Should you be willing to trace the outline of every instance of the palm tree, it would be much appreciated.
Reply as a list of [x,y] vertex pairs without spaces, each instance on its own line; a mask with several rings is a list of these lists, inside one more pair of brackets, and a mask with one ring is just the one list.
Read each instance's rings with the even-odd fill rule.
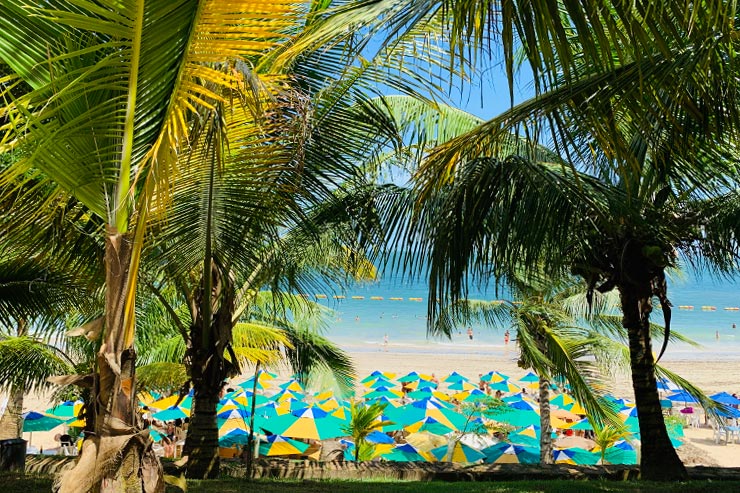
[[393,422],[381,419],[387,405],[384,403],[377,403],[368,404],[352,400],[350,410],[350,421],[344,431],[352,437],[355,445],[354,458],[355,462],[360,461],[361,451],[365,449],[367,445],[367,437],[372,431],[380,430],[384,427],[394,424]]
[[600,449],[600,456],[601,454],[600,463],[602,464],[606,464],[606,460],[605,458],[607,449],[612,446],[617,442],[629,436],[629,432],[622,428],[609,425],[604,426],[598,426],[594,427],[594,441]]
[[[524,282],[510,282],[518,302],[502,301],[460,300],[451,306],[444,306],[431,333],[449,337],[456,326],[477,322],[492,327],[509,325],[517,334],[517,344],[520,352],[519,364],[522,368],[533,369],[539,376],[540,436],[540,463],[553,463],[550,409],[550,388],[553,380],[563,380],[569,383],[573,392],[597,423],[610,423],[616,421],[616,416],[611,408],[593,389],[600,388],[599,340],[593,336],[593,329],[579,326],[575,318],[566,311],[564,304],[572,290],[568,289],[538,289]],[[585,358],[596,355],[596,360]]]
[[[292,4],[272,4],[254,13],[250,2],[232,2],[230,10],[205,1],[179,5],[139,1],[124,6],[110,0],[93,6],[61,1],[48,8],[31,7],[21,0],[3,4],[3,37],[0,43],[0,58],[9,65],[17,79],[29,84],[32,90],[12,100],[0,111],[15,123],[4,138],[8,145],[26,151],[0,178],[3,187],[30,171],[71,194],[107,225],[99,237],[105,239],[106,301],[103,336],[93,390],[95,406],[89,414],[96,431],[84,443],[81,460],[61,481],[61,492],[116,488],[124,484],[133,491],[154,491],[162,488],[162,470],[138,428],[134,382],[135,353],[133,349],[136,280],[147,219],[166,210],[171,180],[175,176],[179,152],[187,147],[193,113],[208,96],[224,101],[248,80],[251,90],[242,92],[242,102],[259,112],[272,106],[265,94],[272,83],[268,74],[261,74],[259,82],[238,63],[284,43],[284,32],[295,18]],[[211,63],[222,63],[227,57],[235,61],[234,70],[221,70]],[[121,477],[121,466],[143,472]],[[230,12],[245,13],[235,20]],[[223,142],[224,133],[212,137]]]

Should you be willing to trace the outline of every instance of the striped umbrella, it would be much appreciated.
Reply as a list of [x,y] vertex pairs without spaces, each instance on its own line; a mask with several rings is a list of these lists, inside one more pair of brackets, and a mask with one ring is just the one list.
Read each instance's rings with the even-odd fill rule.
[[403,397],[403,393],[402,391],[387,387],[379,387],[363,395],[363,399],[376,399],[382,397],[390,399],[397,399]]
[[278,435],[271,435],[266,437],[266,443],[261,443],[259,446],[259,455],[264,456],[295,455],[301,454],[309,448],[309,444]]
[[510,378],[506,375],[497,371],[492,371],[485,374],[481,377],[481,380],[494,383],[507,380]]
[[25,432],[49,431],[66,422],[66,420],[33,411],[31,411],[23,414],[22,413],[23,423],[22,431]]
[[381,457],[388,461],[401,462],[410,462],[419,461],[428,462],[428,456],[421,454],[423,453],[407,442],[406,444],[396,445],[391,451],[381,454]]
[[299,438],[321,440],[345,436],[344,428],[346,421],[330,415],[324,411],[316,407],[312,407],[297,413],[293,413],[273,418],[263,424],[261,428],[269,430],[271,433],[293,438]]
[[517,381],[529,383],[535,382],[539,382],[539,377],[534,373],[530,371],[523,377]]
[[423,420],[404,427],[406,431],[413,432],[428,431],[428,432],[439,435],[444,435],[457,430],[456,429],[440,422],[433,417],[427,415]]
[[375,370],[366,377],[361,380],[360,383],[364,384],[370,381],[375,380],[379,378],[383,378],[389,380],[395,379],[395,374],[386,372],[382,372]]
[[495,463],[499,464],[506,463],[511,463],[534,464],[539,463],[539,450],[532,447],[528,447],[501,442],[485,449],[481,451],[485,456],[485,463]]
[[521,387],[513,383],[511,383],[506,380],[502,380],[497,382],[493,382],[489,384],[490,389],[496,391],[500,391],[506,393],[516,393],[521,391]]
[[470,391],[478,388],[477,386],[463,380],[452,382],[447,388],[451,390],[466,391]]
[[443,381],[447,383],[451,383],[463,381],[467,382],[469,379],[455,371],[453,371],[447,376],[441,381]]
[[480,451],[461,442],[458,441],[453,444],[451,452],[449,445],[442,446],[431,450],[431,454],[440,461],[446,461],[458,463],[470,463],[479,461],[485,458],[485,455]]

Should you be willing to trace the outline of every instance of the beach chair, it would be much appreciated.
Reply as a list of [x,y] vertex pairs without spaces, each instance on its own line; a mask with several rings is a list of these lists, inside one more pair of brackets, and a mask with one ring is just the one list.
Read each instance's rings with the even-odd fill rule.
[[727,425],[719,422],[714,419],[710,420],[711,426],[713,430],[713,435],[714,441],[717,445],[722,441],[727,444],[729,440],[729,431]]

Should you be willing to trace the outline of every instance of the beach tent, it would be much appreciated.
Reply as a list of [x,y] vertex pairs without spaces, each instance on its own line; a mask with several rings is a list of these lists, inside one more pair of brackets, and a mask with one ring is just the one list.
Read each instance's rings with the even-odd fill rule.
[[266,441],[259,444],[259,455],[265,456],[294,455],[301,454],[309,448],[309,444],[278,435],[271,435],[266,437]]
[[485,456],[485,463],[511,463],[534,464],[539,463],[539,450],[533,447],[527,447],[504,442],[496,444],[481,451]]
[[479,461],[484,459],[485,455],[480,451],[465,444],[458,441],[456,441],[450,450],[450,444],[439,447],[431,450],[431,454],[439,461],[448,461],[458,463],[470,463]]

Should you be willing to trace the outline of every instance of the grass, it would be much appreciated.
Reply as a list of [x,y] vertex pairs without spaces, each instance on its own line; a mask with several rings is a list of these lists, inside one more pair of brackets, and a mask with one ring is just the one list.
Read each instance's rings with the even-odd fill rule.
[[[258,491],[262,493],[441,493],[560,493],[568,492],[641,493],[672,493],[677,491],[681,493],[727,493],[740,491],[740,481],[695,481],[677,484],[672,483],[562,480],[534,481],[479,482],[467,482],[449,483],[441,482],[321,481],[298,481],[270,480],[248,481],[230,478],[209,481],[188,481],[188,491],[195,493],[234,493]],[[52,481],[49,476],[22,475],[6,473],[0,473],[0,484],[4,493],[46,493],[50,491]],[[168,486],[167,493],[175,493],[181,491],[174,487]]]

